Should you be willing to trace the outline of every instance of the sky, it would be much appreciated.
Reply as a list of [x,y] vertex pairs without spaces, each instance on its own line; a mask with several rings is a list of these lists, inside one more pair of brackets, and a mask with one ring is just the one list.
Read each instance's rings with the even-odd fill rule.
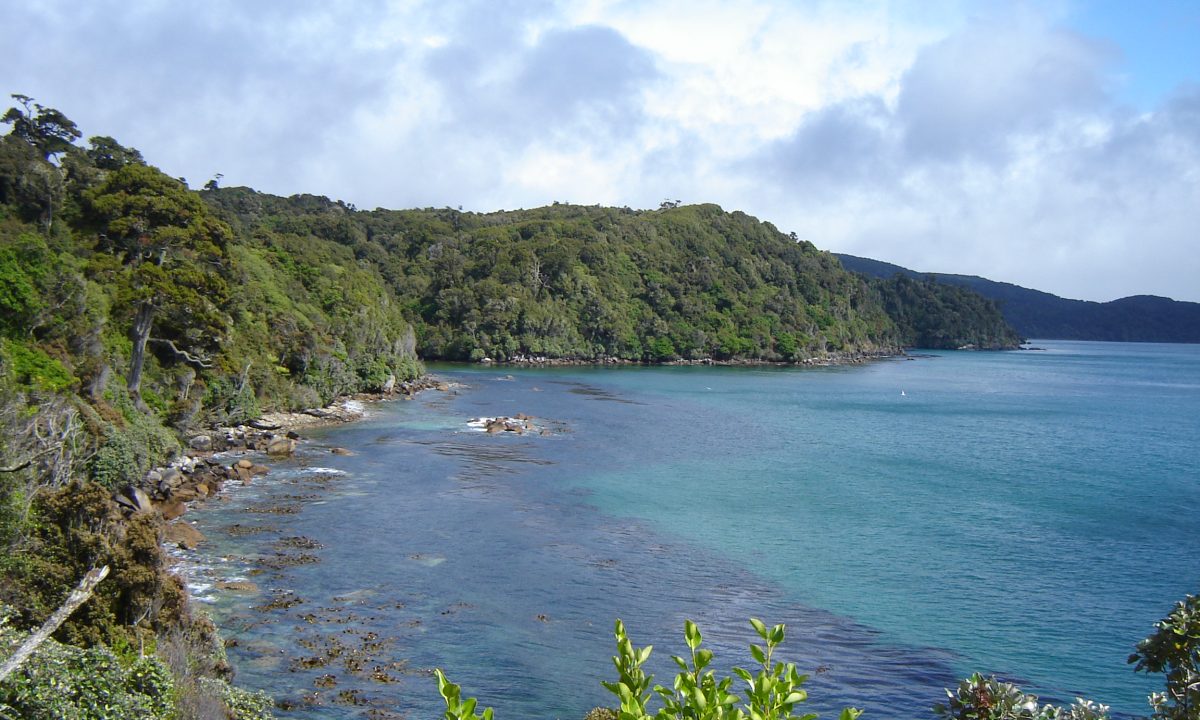
[[149,162],[199,188],[210,179],[281,195],[312,192],[364,208],[454,207],[483,212],[564,202],[656,209],[664,200],[718,204],[753,215],[824,249],[879,259],[921,271],[980,275],[1074,298],[1103,301],[1140,293],[1200,302],[1200,0],[1045,0],[1039,3],[972,0],[395,0],[192,0],[0,0],[0,92],[26,94],[75,120],[85,137],[104,134],[141,150]]

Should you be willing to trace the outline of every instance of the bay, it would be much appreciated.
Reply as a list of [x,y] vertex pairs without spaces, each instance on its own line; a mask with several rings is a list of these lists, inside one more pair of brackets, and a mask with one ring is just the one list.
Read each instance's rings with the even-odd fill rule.
[[[1048,699],[1094,698],[1124,715],[1144,714],[1146,693],[1162,686],[1158,678],[1135,675],[1124,659],[1178,598],[1200,589],[1200,476],[1200,347],[1048,342],[1044,351],[922,354],[860,366],[812,369],[700,367],[515,369],[450,366],[431,368],[456,388],[377,406],[367,422],[313,432],[294,460],[188,515],[211,539],[201,552],[180,557],[197,594],[235,645],[228,650],[242,682],[297,703],[283,717],[438,717],[441,710],[430,668],[440,667],[503,718],[579,718],[594,705],[612,704],[598,681],[611,678],[612,620],[621,617],[636,644],[655,644],[651,667],[668,686],[686,617],[698,622],[721,667],[749,664],[750,616],[789,626],[783,656],[810,673],[810,705],[827,717],[846,704],[867,709],[867,718],[925,717],[955,681],[975,670],[999,674]],[[488,435],[466,424],[474,417],[533,414],[550,434]],[[219,579],[252,579],[258,594],[211,590]]]

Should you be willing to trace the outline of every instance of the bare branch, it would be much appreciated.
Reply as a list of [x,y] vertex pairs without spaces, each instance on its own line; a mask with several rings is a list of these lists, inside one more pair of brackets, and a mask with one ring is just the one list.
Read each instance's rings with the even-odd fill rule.
[[96,587],[108,574],[110,568],[106,565],[99,568],[93,568],[88,572],[64,602],[39,629],[28,637],[19,648],[0,668],[0,682],[15,670],[81,605],[92,595]]
[[207,369],[214,367],[211,361],[211,357],[202,357],[198,355],[194,355],[187,351],[179,348],[169,339],[156,338],[150,337],[149,341],[165,344],[169,346],[171,350],[188,362],[196,365],[201,368]]

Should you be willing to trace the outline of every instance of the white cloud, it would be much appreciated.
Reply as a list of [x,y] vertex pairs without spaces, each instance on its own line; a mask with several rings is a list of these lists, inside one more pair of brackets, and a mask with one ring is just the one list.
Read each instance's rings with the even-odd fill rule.
[[142,150],[150,160],[198,185],[214,174],[270,192],[328,194],[366,207],[463,206],[476,210],[535,206],[556,200],[650,207],[669,197],[745,210],[829,249],[867,255],[925,270],[973,273],[1094,300],[1147,291],[1200,301],[1195,227],[1200,227],[1200,90],[1181,88],[1175,100],[1137,116],[1112,100],[1111,89],[1121,70],[1118,48],[1063,27],[1064,9],[971,0],[940,0],[914,4],[763,0],[636,0],[328,2],[95,2],[59,2],[5,4],[0,36],[9,60],[0,68],[0,90],[23,92],[64,111],[88,134],[111,135]]

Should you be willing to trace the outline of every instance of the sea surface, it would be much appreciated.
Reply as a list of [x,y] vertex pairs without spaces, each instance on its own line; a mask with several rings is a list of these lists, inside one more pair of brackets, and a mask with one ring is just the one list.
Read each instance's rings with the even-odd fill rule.
[[[1039,350],[1000,353],[930,352],[858,366],[827,368],[640,367],[531,369],[433,365],[451,389],[373,406],[366,422],[309,432],[298,454],[246,486],[231,482],[222,496],[185,516],[209,537],[200,551],[177,554],[196,596],[229,638],[238,681],[287,701],[281,718],[436,718],[443,711],[430,670],[438,666],[502,719],[580,718],[593,706],[614,703],[599,681],[613,679],[613,621],[622,618],[635,645],[655,645],[649,668],[670,687],[685,618],[697,621],[721,671],[750,664],[751,617],[788,626],[779,656],[811,674],[809,707],[827,719],[848,704],[867,710],[864,718],[927,718],[957,680],[975,671],[996,674],[1047,700],[1070,702],[1077,694],[1109,704],[1118,715],[1146,715],[1145,694],[1162,686],[1161,678],[1135,674],[1125,659],[1178,599],[1200,590],[1200,346],[1038,341]],[[522,413],[534,416],[541,433],[486,435],[472,419]],[[217,590],[219,581],[252,581],[256,591]]]

